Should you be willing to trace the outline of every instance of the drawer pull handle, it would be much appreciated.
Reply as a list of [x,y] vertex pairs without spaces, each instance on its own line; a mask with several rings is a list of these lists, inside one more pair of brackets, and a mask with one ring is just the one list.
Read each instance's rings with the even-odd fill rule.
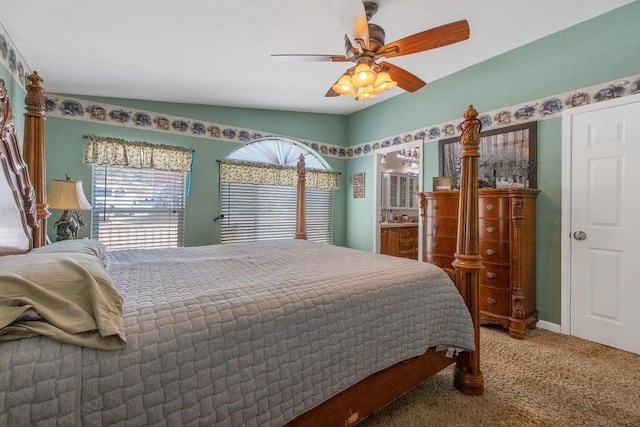
[[439,208],[438,205],[433,205],[433,209],[436,210]]
[[487,272],[487,277],[490,279],[494,279],[496,277],[496,273],[492,272]]
[[432,247],[435,248],[436,248],[440,245],[437,243],[433,243]]
[[489,297],[488,299],[487,297],[487,302],[492,305],[495,304],[496,304],[496,299],[492,298],[494,297]]
[[433,227],[434,230],[438,229],[440,227],[436,224],[434,224]]
[[493,233],[495,232],[495,228],[493,227],[488,227],[486,228],[487,232],[492,233]]
[[492,204],[488,204],[486,207],[487,210],[491,211],[495,209],[495,206]]
[[493,255],[497,253],[496,252],[494,249],[487,249],[486,253],[489,255]]

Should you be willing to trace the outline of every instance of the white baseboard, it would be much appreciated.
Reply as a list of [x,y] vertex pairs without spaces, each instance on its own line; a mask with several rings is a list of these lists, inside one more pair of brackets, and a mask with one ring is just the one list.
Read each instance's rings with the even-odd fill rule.
[[538,320],[537,325],[538,328],[548,330],[552,332],[561,333],[562,333],[561,329],[561,325],[541,320]]

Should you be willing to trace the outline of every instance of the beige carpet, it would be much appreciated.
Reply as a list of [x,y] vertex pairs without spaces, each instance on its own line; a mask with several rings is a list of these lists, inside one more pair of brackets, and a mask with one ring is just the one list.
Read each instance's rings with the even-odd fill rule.
[[540,330],[530,331],[524,341],[512,339],[503,330],[490,327],[481,327],[481,367],[485,380],[485,391],[482,396],[472,397],[461,394],[452,387],[452,367],[444,370],[363,423],[364,427],[463,426],[640,426],[640,356],[577,338]]

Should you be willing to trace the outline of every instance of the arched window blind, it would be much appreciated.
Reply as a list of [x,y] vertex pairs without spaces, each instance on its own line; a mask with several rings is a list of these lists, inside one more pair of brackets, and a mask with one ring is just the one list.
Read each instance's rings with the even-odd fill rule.
[[329,243],[333,243],[333,190],[338,188],[339,174],[331,170],[323,159],[305,146],[295,141],[283,138],[265,138],[242,146],[228,156],[221,164],[220,194],[221,198],[221,213],[225,215],[221,225],[221,242],[226,243],[263,240],[292,239],[295,235],[296,199],[296,175],[295,168],[300,154],[304,154],[307,171],[306,205],[307,215],[307,240]]

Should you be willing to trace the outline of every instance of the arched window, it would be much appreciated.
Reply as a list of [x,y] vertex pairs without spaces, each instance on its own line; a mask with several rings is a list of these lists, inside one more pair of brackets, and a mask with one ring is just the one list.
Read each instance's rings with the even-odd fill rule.
[[[332,172],[325,160],[306,146],[291,139],[270,137],[257,140],[241,146],[221,162],[220,192],[221,202],[221,213],[225,216],[221,223],[221,243],[283,239],[291,239],[295,236],[296,195],[295,180],[291,186],[291,167],[294,173],[300,154],[304,154],[307,171],[307,183],[310,173],[329,175],[337,181],[337,174]],[[306,188],[307,236],[308,240],[333,243],[333,189],[338,187],[323,185],[314,187],[313,183]]]

